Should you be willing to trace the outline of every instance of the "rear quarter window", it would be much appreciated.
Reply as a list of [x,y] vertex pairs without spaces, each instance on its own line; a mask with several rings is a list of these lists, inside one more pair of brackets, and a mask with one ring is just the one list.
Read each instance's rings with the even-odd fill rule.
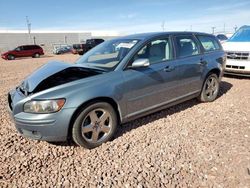
[[211,36],[197,36],[197,37],[201,43],[205,51],[205,52],[209,52],[219,50],[221,50],[221,46],[216,38]]

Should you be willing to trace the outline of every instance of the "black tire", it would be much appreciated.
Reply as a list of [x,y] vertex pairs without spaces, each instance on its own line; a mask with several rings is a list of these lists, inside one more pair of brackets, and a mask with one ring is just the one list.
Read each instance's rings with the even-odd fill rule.
[[36,53],[32,56],[35,58],[39,58],[40,56],[40,54],[38,53]]
[[[105,102],[97,102],[91,104],[87,106],[80,112],[75,121],[73,125],[72,132],[72,137],[75,143],[79,145],[80,146],[90,149],[94,148],[101,145],[101,144],[110,140],[114,135],[116,131],[117,127],[117,115],[115,111],[111,105]],[[105,117],[101,116],[105,114]]]
[[15,56],[10,54],[7,56],[8,61],[9,60],[14,60],[15,58]]
[[79,55],[83,55],[85,53],[83,51],[79,51],[78,53]]
[[201,102],[211,102],[215,100],[217,98],[219,90],[220,84],[219,80],[217,75],[213,73],[210,73],[206,78],[203,85],[202,90],[198,99]]

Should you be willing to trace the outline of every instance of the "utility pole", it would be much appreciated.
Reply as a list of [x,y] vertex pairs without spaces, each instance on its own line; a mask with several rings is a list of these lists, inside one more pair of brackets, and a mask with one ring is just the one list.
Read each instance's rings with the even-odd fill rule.
[[190,25],[190,31],[192,31],[192,25]]
[[36,37],[34,35],[33,40],[34,46],[36,43]]
[[31,40],[31,24],[29,20],[28,16],[26,16],[26,20],[27,26],[29,37],[29,43]]
[[217,28],[213,26],[212,29],[212,34],[215,34],[215,28]]
[[161,26],[163,31],[165,31],[165,21],[163,21]]
[[236,32],[238,28],[237,25],[235,25],[234,30],[234,32]]
[[67,44],[67,36],[65,34],[64,39],[64,43]]

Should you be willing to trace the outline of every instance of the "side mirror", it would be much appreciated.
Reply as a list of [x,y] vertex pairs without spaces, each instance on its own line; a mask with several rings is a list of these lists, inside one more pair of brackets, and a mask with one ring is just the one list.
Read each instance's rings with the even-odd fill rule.
[[131,67],[133,68],[148,67],[150,64],[149,60],[146,58],[140,58],[142,59],[138,59],[133,62]]

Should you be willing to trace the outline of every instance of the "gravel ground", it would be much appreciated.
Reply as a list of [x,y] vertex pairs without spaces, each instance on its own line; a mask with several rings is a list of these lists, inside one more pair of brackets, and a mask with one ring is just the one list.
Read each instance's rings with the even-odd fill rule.
[[119,130],[114,140],[92,150],[87,150],[71,144],[54,145],[44,142],[31,140],[24,138],[17,133],[6,111],[6,95],[9,90],[18,84],[22,79],[44,63],[52,59],[59,59],[72,62],[77,59],[78,55],[63,55],[54,57],[47,57],[36,59],[29,58],[12,61],[0,60],[0,72],[1,76],[0,87],[0,187],[77,187],[81,186],[92,187],[164,187],[168,186],[181,187],[250,187],[250,80],[238,78],[223,78],[219,97],[214,103],[198,103],[195,99],[123,125]]

